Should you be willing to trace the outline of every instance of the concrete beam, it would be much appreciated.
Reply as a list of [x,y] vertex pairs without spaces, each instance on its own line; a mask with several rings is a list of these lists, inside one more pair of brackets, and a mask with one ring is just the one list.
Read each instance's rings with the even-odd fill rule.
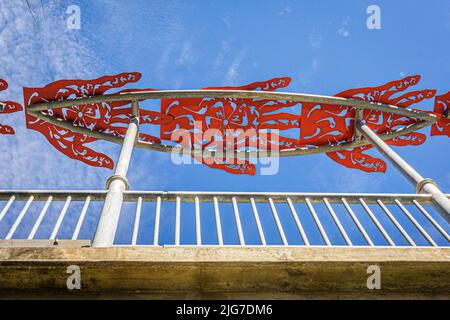
[[[274,298],[450,298],[450,248],[390,248],[304,247],[115,247],[111,248],[0,248],[0,297],[7,298],[36,297],[91,298],[253,298],[257,299]],[[68,291],[66,287],[67,269],[71,265],[78,265],[81,270],[81,290]],[[368,276],[367,269],[369,265],[378,265],[381,269],[381,290],[369,290],[366,285]]]
[[13,240],[0,240],[0,248],[15,248],[13,247],[22,248],[46,248],[53,247],[68,248],[72,248],[91,247],[91,240],[17,240]]

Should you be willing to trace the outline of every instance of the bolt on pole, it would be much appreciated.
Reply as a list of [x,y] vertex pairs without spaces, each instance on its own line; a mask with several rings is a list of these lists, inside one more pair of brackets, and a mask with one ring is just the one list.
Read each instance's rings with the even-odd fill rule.
[[104,204],[93,242],[93,247],[109,247],[113,245],[116,231],[119,220],[123,202],[123,192],[128,189],[129,185],[126,177],[133,150],[138,137],[139,126],[138,105],[137,101],[133,101],[132,113],[130,121],[125,135],[120,154],[116,167],[114,175],[109,178],[106,183],[108,191],[105,200]]
[[373,131],[366,125],[365,121],[359,121],[356,126],[356,127],[369,142],[391,163],[405,176],[410,183],[414,185],[418,194],[430,194],[432,198],[432,205],[447,222],[450,222],[450,200],[438,187],[434,180],[428,178],[424,178],[392,149]]

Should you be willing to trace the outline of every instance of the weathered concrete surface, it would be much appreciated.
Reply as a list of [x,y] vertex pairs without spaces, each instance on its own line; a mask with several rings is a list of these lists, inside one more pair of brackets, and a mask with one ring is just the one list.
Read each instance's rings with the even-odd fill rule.
[[35,248],[40,247],[73,247],[71,248],[90,247],[92,242],[89,240],[0,240],[0,248],[4,247],[5,248],[18,247],[27,248],[31,247]]
[[[85,298],[277,298],[450,298],[450,248],[416,248],[276,247],[115,247],[111,248],[0,248],[0,297],[7,298],[36,297]],[[67,274],[66,270],[69,265],[78,265],[81,269],[81,290],[68,291],[66,287]],[[381,290],[367,290],[367,266],[375,264],[381,268]]]

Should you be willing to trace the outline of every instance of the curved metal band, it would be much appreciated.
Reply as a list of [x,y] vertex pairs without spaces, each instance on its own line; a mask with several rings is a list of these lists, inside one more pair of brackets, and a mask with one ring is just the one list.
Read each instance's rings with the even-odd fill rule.
[[421,193],[424,186],[429,183],[432,184],[438,188],[439,188],[438,184],[433,179],[429,178],[426,178],[417,183],[416,188],[416,193],[419,194]]
[[[397,130],[378,135],[383,140],[389,140],[421,129],[435,123],[437,119],[434,115],[419,111],[390,105],[345,98],[293,93],[258,91],[230,90],[169,90],[165,91],[134,92],[123,94],[114,94],[94,96],[86,98],[56,101],[31,105],[27,107],[27,112],[38,118],[72,131],[88,136],[116,143],[122,144],[123,138],[82,128],[41,112],[50,109],[106,102],[128,101],[132,102],[168,98],[231,98],[285,100],[311,103],[352,107],[362,110],[375,110],[390,113],[421,120],[420,122],[407,126]],[[243,159],[263,157],[283,156],[294,156],[333,152],[364,146],[370,144],[367,140],[356,140],[333,145],[317,146],[281,150],[277,152],[255,151],[237,151],[233,153],[234,157]],[[184,149],[170,145],[147,143],[149,142],[138,141],[135,147],[151,150],[170,153],[181,153],[193,155],[201,155],[214,157],[216,151]]]
[[111,183],[115,180],[121,180],[125,185],[125,190],[128,190],[129,188],[129,184],[128,180],[124,177],[120,175],[111,175],[106,182],[106,189],[109,189]]

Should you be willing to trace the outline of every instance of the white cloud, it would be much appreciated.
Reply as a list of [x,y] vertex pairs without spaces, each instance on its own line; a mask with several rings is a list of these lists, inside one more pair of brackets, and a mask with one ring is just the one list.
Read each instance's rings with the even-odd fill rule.
[[293,12],[293,10],[290,6],[286,6],[277,14],[280,16],[288,15],[289,14]]
[[348,16],[346,16],[342,22],[340,27],[337,31],[338,34],[344,37],[348,37],[350,36],[349,25],[350,17]]
[[227,16],[225,16],[221,18],[222,21],[228,29],[229,28],[231,27],[231,22],[229,17]]
[[309,38],[309,42],[312,48],[315,49],[319,49],[321,46],[322,41],[322,37],[320,32],[316,30],[314,30],[310,33]]
[[311,63],[310,67],[306,69],[299,74],[299,80],[303,87],[302,90],[307,89],[311,82],[311,80],[315,75],[319,69],[320,65],[319,59],[315,58],[314,58]]
[[192,65],[196,63],[196,56],[194,53],[192,42],[191,40],[188,40],[184,41],[182,46],[178,57],[176,60],[176,64],[181,66],[182,65]]
[[[56,79],[73,78],[93,78],[99,76],[100,68],[104,73],[106,68],[96,57],[78,31],[66,29],[64,10],[60,5],[48,2],[45,15],[39,16],[38,25],[36,25],[24,1],[4,1],[0,8],[0,78],[4,78],[10,85],[7,91],[1,93],[1,99],[13,100],[23,103],[22,86],[41,86]],[[34,131],[25,129],[24,113],[0,116],[1,123],[12,125],[16,132],[16,136],[0,136],[0,183],[3,188],[47,188],[51,189],[62,188],[103,188],[105,179],[112,171],[89,167],[83,163],[69,159],[54,149],[43,136]],[[98,148],[112,155],[116,148],[108,144],[103,144]]]
[[316,59],[314,59],[311,66],[312,67],[312,71],[315,72],[318,70],[319,66],[319,61]]
[[239,72],[240,67],[243,59],[244,59],[245,55],[245,51],[241,50],[241,51],[237,53],[231,64],[228,69],[225,75],[224,81],[224,85],[237,85],[237,83],[241,81],[241,76]]
[[221,47],[219,51],[215,60],[214,59],[213,70],[216,72],[218,72],[222,65],[226,55],[229,53],[230,49],[230,45],[228,41],[224,40],[222,40],[221,43]]

